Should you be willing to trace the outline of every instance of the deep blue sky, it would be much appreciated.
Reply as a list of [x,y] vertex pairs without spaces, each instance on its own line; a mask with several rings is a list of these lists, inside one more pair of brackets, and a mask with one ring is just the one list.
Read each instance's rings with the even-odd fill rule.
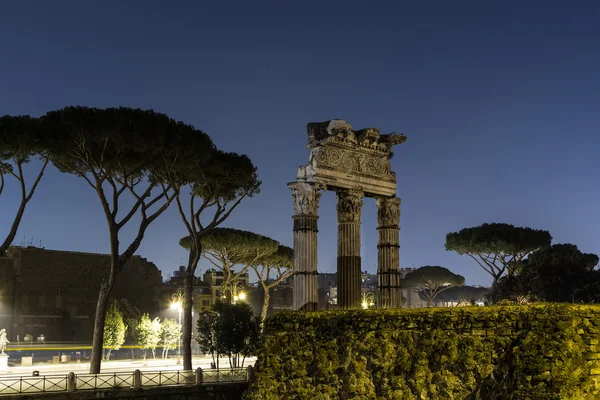
[[[67,105],[125,106],[155,109],[206,131],[223,150],[247,153],[259,168],[263,193],[247,201],[229,218],[226,225],[271,236],[290,246],[292,242],[291,199],[286,183],[295,179],[296,168],[307,161],[305,123],[342,117],[356,128],[371,127],[406,133],[409,141],[396,148],[392,164],[398,179],[398,196],[402,198],[401,266],[443,265],[466,276],[468,284],[490,284],[491,278],[468,258],[444,251],[445,233],[494,220],[550,230],[555,243],[571,242],[588,252],[600,253],[599,173],[600,81],[600,4],[596,1],[442,1],[348,2],[104,1],[100,2],[52,1],[3,2],[0,6],[0,114],[28,114],[36,116]],[[49,170],[28,209],[14,244],[31,239],[47,248],[97,252],[108,251],[107,230],[98,199],[84,181]],[[186,257],[177,240],[186,233],[173,208],[152,225],[138,253],[159,265],[165,277]],[[334,193],[324,195],[320,210],[320,271],[333,271],[336,257],[336,218]],[[363,268],[376,271],[376,224],[374,200],[366,200],[363,212]],[[0,234],[14,213],[17,195],[14,191],[0,198]]]

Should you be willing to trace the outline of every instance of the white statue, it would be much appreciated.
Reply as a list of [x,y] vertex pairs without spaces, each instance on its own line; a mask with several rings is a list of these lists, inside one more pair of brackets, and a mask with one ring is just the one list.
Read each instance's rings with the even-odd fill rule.
[[0,332],[0,354],[5,354],[4,351],[5,350],[8,343],[10,343],[8,339],[7,338],[6,330],[5,329],[1,329]]

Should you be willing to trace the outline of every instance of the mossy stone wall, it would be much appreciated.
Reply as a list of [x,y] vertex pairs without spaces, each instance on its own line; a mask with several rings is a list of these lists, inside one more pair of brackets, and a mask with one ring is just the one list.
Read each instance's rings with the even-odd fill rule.
[[600,399],[600,307],[559,304],[543,304],[524,306],[310,312],[289,312],[276,314],[267,320],[265,342],[257,361],[253,380],[245,398],[249,400],[302,399],[460,399],[503,400]]

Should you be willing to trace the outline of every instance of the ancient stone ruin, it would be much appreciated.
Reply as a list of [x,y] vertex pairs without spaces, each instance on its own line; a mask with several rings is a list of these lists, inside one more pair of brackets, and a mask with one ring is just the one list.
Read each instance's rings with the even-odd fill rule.
[[400,199],[396,197],[396,178],[389,161],[393,146],[404,142],[406,138],[402,133],[381,134],[377,128],[368,128],[356,131],[345,121],[341,119],[307,124],[308,138],[308,147],[311,151],[308,164],[298,168],[297,181],[287,185],[292,191],[294,207],[294,310],[310,310],[318,308],[318,287],[317,226],[319,201],[323,190],[335,191],[337,196],[338,230],[338,308],[360,308],[361,298],[361,274],[360,235],[362,200],[364,196],[376,198],[379,237],[378,248],[378,279],[377,308],[398,308],[401,304],[399,265],[399,233]]

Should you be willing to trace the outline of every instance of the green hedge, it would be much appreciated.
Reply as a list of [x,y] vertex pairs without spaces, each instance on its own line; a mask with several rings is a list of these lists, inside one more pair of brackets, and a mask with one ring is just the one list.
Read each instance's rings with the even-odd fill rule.
[[245,398],[249,400],[292,399],[464,399],[499,400],[600,399],[600,307],[559,304],[542,304],[525,306],[302,312],[278,313],[267,320],[264,346],[259,353],[254,376]]

